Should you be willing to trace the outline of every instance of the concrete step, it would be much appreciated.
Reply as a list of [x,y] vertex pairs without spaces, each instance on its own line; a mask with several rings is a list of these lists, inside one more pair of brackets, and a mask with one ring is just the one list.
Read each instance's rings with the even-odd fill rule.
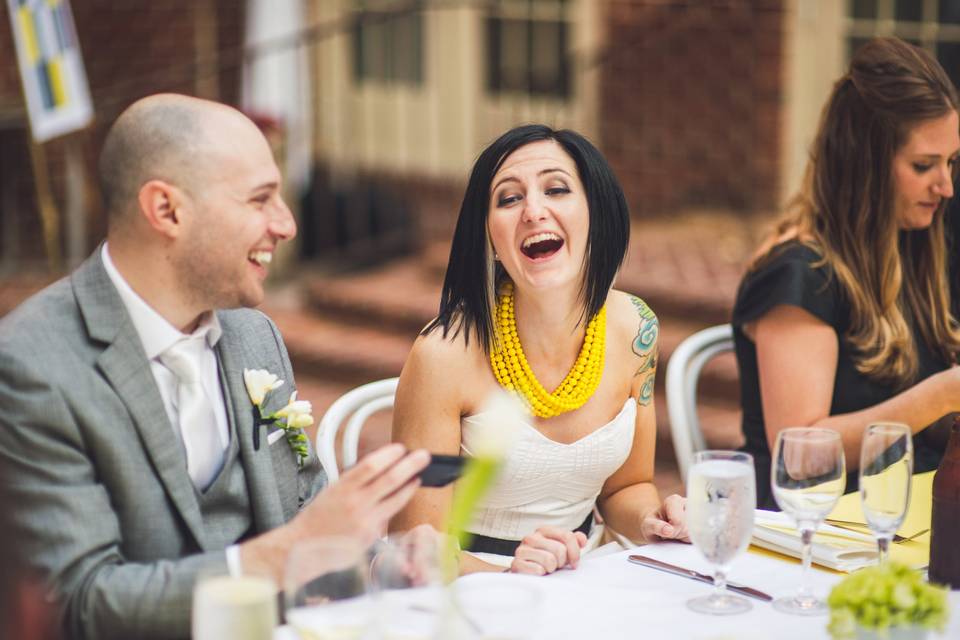
[[54,281],[54,277],[46,273],[40,272],[27,272],[15,274],[13,276],[0,278],[0,317],[4,316],[29,297]]
[[442,282],[423,262],[420,256],[399,259],[385,265],[359,272],[332,276],[309,276],[303,279],[304,293],[308,306],[324,317],[337,319],[356,325],[375,327],[379,330],[415,335],[437,314]]
[[399,375],[416,335],[413,331],[403,334],[325,318],[311,311],[307,312],[267,306],[263,309],[276,323],[283,337],[297,374],[338,383],[345,383],[354,386],[375,380]]

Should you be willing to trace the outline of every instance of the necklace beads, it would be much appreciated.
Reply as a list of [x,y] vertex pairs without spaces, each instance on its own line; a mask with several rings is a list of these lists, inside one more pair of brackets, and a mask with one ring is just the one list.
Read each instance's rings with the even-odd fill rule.
[[582,407],[595,391],[601,378],[604,364],[606,319],[606,305],[587,323],[583,345],[573,366],[559,386],[550,394],[536,378],[525,357],[518,335],[516,323],[513,285],[508,283],[503,288],[496,307],[495,328],[496,337],[490,351],[490,360],[493,373],[502,387],[519,395],[534,415],[543,418],[550,418]]

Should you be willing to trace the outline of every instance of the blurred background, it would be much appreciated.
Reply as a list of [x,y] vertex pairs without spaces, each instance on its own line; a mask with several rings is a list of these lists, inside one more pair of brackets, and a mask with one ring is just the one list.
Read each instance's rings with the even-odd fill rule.
[[[300,397],[314,401],[317,418],[338,395],[357,384],[398,374],[417,331],[436,313],[449,244],[468,170],[482,148],[513,125],[531,121],[575,129],[592,139],[611,162],[625,189],[634,221],[629,258],[616,286],[643,297],[659,315],[663,330],[660,376],[675,344],[700,328],[727,321],[744,263],[783,202],[797,187],[823,101],[857,45],[874,35],[898,35],[935,53],[956,83],[960,78],[960,0],[71,0],[5,0],[0,10],[0,314],[81,262],[102,239],[105,225],[94,169],[105,130],[126,105],[145,95],[169,90],[233,104],[252,117],[269,137],[286,180],[286,198],[299,220],[299,236],[277,260],[265,309],[281,327],[297,371]],[[739,444],[736,370],[732,356],[710,364],[701,382],[702,418],[709,441],[721,447]],[[661,396],[659,392],[658,484],[664,492],[680,488]],[[46,99],[52,114],[61,102],[77,107],[75,124],[51,133],[27,115]],[[389,438],[389,415],[381,415],[365,431],[365,448]]]

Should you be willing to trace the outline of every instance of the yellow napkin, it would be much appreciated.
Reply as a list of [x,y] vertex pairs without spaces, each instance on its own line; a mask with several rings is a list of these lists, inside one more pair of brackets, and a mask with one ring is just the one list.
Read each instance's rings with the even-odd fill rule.
[[[902,536],[909,537],[931,526],[933,471],[912,476],[910,504],[905,519],[897,533]],[[930,532],[928,531],[912,540],[890,545],[892,559],[914,567],[923,567],[929,563]],[[844,495],[828,517],[838,519],[866,523],[859,492]]]
[[[875,549],[875,544],[855,542],[849,538],[860,537],[853,533],[845,541],[842,532],[823,524],[823,529],[815,538],[813,561],[827,568],[842,572],[854,570],[870,559],[850,557],[855,547]],[[897,533],[907,538],[930,526],[931,518],[933,472],[913,475],[910,504],[903,523]],[[796,558],[799,554],[799,546],[775,544],[780,541],[771,533],[785,533],[785,527],[782,523],[766,522],[760,537],[755,525],[755,533],[751,551],[762,554]],[[893,560],[918,568],[926,566],[929,562],[929,548],[930,536],[929,531],[912,540],[890,545],[890,553]],[[828,518],[866,523],[862,510],[860,496],[858,492],[843,496]],[[865,536],[872,536],[867,528],[863,530]],[[799,536],[791,526],[793,535]],[[851,562],[842,562],[843,558]]]

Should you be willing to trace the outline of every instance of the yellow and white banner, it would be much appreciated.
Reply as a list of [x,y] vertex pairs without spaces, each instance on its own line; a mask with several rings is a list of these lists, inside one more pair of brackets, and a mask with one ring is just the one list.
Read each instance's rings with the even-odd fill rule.
[[20,72],[24,88],[34,141],[42,142],[86,126],[92,121],[93,110],[81,53],[68,0],[7,0],[15,40]]

